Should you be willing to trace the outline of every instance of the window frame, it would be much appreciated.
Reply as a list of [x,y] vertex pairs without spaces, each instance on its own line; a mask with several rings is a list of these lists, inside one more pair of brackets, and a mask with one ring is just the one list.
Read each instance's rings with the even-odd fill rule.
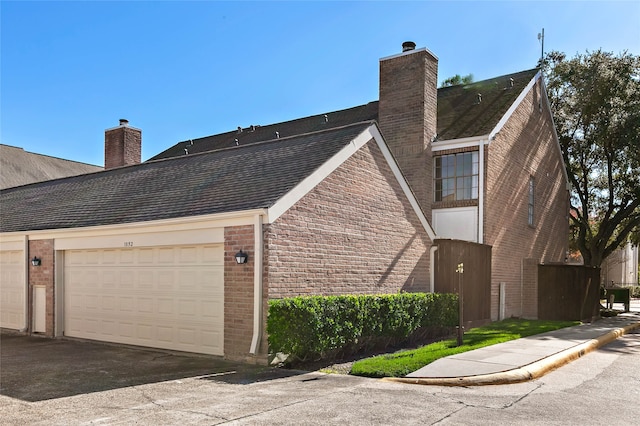
[[535,225],[535,180],[534,176],[530,176],[528,183],[528,197],[527,222],[529,226],[534,227]]
[[461,152],[438,155],[434,156],[433,188],[434,194],[433,198],[435,202],[454,202],[477,201],[479,197],[479,150]]

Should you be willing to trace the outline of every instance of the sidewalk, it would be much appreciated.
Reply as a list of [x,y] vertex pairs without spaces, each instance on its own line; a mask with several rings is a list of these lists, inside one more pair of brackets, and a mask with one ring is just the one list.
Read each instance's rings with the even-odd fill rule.
[[604,318],[589,324],[583,324],[515,340],[463,353],[440,359],[402,378],[388,378],[383,380],[409,383],[430,385],[463,386],[515,383],[535,379],[602,346],[631,331],[640,327],[640,306],[637,302],[630,307],[632,312],[621,314],[616,317]]

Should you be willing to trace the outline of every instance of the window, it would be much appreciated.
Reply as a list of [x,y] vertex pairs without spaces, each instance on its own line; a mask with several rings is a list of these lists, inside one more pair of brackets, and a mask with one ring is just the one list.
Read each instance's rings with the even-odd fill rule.
[[449,201],[470,200],[478,198],[478,151],[446,155],[435,157],[435,201]]
[[535,188],[534,177],[530,177],[529,181],[528,192],[528,225],[533,226],[534,224],[534,190]]

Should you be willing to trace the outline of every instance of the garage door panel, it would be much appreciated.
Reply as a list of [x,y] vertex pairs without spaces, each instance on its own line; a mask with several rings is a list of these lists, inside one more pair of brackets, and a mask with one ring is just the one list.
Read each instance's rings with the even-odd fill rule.
[[25,328],[25,287],[26,285],[24,276],[25,264],[25,258],[23,250],[5,250],[0,252],[0,327],[11,329],[21,329]]
[[65,335],[99,340],[221,355],[223,354],[224,300],[223,269],[223,249],[221,245],[132,249],[67,251],[65,258]]

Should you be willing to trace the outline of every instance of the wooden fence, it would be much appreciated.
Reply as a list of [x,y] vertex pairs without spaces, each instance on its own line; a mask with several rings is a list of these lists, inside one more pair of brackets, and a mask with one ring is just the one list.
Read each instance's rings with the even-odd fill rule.
[[577,320],[590,321],[599,316],[600,299],[600,269],[591,267],[568,265],[538,265],[538,319],[545,320]]
[[[491,321],[491,246],[463,241],[438,239],[433,242],[438,248],[435,253],[434,270],[434,292],[439,293],[458,293],[461,278],[463,293],[463,317],[466,328],[483,324]],[[457,267],[461,262],[464,266],[464,274],[456,273]]]

